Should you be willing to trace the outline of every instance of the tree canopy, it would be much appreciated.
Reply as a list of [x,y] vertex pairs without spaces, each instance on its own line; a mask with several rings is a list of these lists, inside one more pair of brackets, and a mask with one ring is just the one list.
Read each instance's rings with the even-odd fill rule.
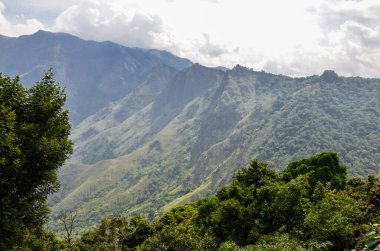
[[59,189],[59,183],[56,172],[72,152],[72,144],[68,137],[70,133],[70,125],[68,115],[68,111],[63,108],[66,98],[65,92],[54,79],[53,70],[48,70],[42,79],[29,89],[24,88],[18,77],[12,78],[0,74],[0,211],[0,234],[1,238],[0,245],[0,250],[9,250],[17,243],[21,243],[26,231],[34,228],[41,227],[47,216],[46,197]]
[[[254,160],[236,174],[231,184],[223,188],[214,196],[176,207],[166,213],[153,223],[144,222],[144,232],[137,241],[130,245],[130,239],[136,231],[133,227],[126,232],[134,218],[129,221],[124,218],[112,218],[112,221],[120,222],[116,231],[106,218],[96,230],[87,233],[77,240],[76,247],[80,250],[102,250],[103,246],[117,246],[123,250],[214,250],[233,251],[268,250],[361,250],[365,248],[380,248],[378,227],[375,223],[380,221],[380,208],[379,199],[380,179],[370,175],[367,180],[346,177],[345,166],[340,162],[336,153],[326,152],[290,163],[284,171],[279,173],[269,169],[267,164]],[[119,233],[118,244],[107,236],[114,232]],[[103,232],[106,225],[109,231]]]
[[346,178],[347,172],[346,168],[339,160],[337,153],[333,152],[324,152],[311,157],[296,161],[289,164],[282,174],[284,180],[289,181],[294,178],[302,174],[309,173],[309,182],[313,190],[318,181],[324,184],[330,182],[333,188],[340,189],[344,188],[346,183]]

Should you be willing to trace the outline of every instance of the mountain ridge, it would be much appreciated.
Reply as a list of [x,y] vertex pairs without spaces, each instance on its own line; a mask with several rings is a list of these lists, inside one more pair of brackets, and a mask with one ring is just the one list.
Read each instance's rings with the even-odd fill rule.
[[41,30],[31,35],[24,35],[16,38],[6,37],[0,37],[0,50],[2,54],[0,61],[0,68],[3,73],[10,75],[20,75],[22,81],[28,86],[38,81],[45,71],[51,67],[55,70],[57,80],[65,86],[68,97],[67,106],[70,110],[72,123],[76,125],[85,118],[108,104],[127,95],[153,67],[159,64],[164,64],[177,69],[181,69],[191,66],[192,62],[187,59],[177,57],[168,52],[152,51],[136,48],[129,48],[109,41],[103,42],[98,42],[90,40],[84,40],[66,33],[53,33]]
[[[81,185],[63,184],[68,189],[65,196],[56,195],[52,204],[53,214],[63,210],[73,210],[72,204],[82,204],[78,209],[83,218],[83,222],[95,223],[101,214],[143,214],[152,219],[174,206],[191,201],[205,195],[209,195],[230,182],[235,172],[252,158],[269,162],[274,169],[281,170],[284,164],[295,159],[330,150],[337,151],[347,165],[350,174],[362,176],[367,174],[380,172],[380,148],[380,122],[376,112],[380,107],[380,79],[349,78],[339,77],[333,81],[326,81],[320,76],[296,78],[262,72],[239,66],[225,72],[198,65],[176,72],[152,102],[115,127],[107,131],[107,135],[101,133],[105,149],[114,153],[112,158],[107,157],[107,152],[98,151],[90,136],[86,146],[80,146],[82,155],[93,155],[101,158],[94,162],[77,163],[71,162],[68,169],[63,168],[60,176],[63,181],[68,180],[74,168],[83,168]],[[82,132],[74,130],[73,135],[78,140]],[[91,130],[92,125],[88,123],[78,126]],[[90,214],[89,208],[98,212]],[[204,77],[203,73],[207,72],[210,77]],[[128,110],[127,106],[118,108]],[[194,88],[189,90],[183,86]],[[113,105],[117,106],[118,100]]]
[[286,163],[325,151],[336,151],[347,166],[349,175],[380,174],[380,80],[356,77],[343,77],[328,69],[320,75],[305,77],[291,77],[258,71],[239,65],[231,69],[206,67],[175,56],[164,51],[129,48],[110,42],[86,41],[63,33],[57,34],[41,31],[36,34],[17,38],[0,37],[0,50],[4,52],[0,60],[0,68],[5,74],[30,73],[21,75],[22,81],[28,84],[35,82],[42,76],[42,72],[51,66],[55,67],[57,79],[63,83],[67,83],[68,103],[74,126],[72,133],[75,148],[71,160],[60,170],[61,190],[49,199],[52,217],[48,227],[58,231],[57,216],[63,211],[78,211],[78,225],[83,229],[97,224],[103,216],[112,214],[129,215],[141,214],[153,219],[174,206],[191,201],[201,196],[213,194],[220,188],[229,183],[236,171],[253,158],[268,162],[273,169],[282,170]]

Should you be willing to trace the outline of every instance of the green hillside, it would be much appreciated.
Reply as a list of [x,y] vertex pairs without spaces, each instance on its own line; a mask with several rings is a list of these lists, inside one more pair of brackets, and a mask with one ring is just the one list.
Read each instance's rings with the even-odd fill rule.
[[231,183],[218,191],[216,196],[200,199],[194,202],[174,208],[152,223],[139,216],[133,217],[112,216],[104,218],[99,227],[85,233],[74,242],[73,250],[127,250],[150,251],[162,250],[235,251],[274,250],[278,251],[367,250],[377,250],[380,246],[380,229],[378,224],[373,224],[380,221],[380,192],[380,179],[370,175],[365,179],[346,177],[346,167],[340,162],[336,153],[324,152],[289,164],[283,172],[277,172],[268,168],[266,163],[255,160],[237,173]]
[[[42,80],[29,89],[23,87],[18,78],[0,77],[0,124],[1,128],[0,183],[1,203],[0,250],[84,251],[101,250],[134,250],[138,251],[173,250],[249,251],[258,250],[332,250],[378,250],[380,246],[380,178],[371,174],[366,177],[348,177],[346,167],[335,152],[325,152],[290,162],[282,171],[275,171],[280,169],[254,159],[244,167],[238,166],[231,181],[224,185],[225,179],[218,180],[223,164],[204,171],[194,168],[194,158],[218,157],[204,154],[220,143],[214,143],[223,138],[221,132],[236,134],[235,121],[227,121],[217,130],[206,132],[206,128],[224,117],[216,114],[231,113],[219,99],[228,95],[227,89],[236,89],[237,84],[230,88],[222,73],[213,74],[213,70],[197,65],[183,73],[187,78],[176,75],[168,86],[161,86],[165,81],[150,82],[155,77],[153,72],[134,94],[122,101],[129,105],[138,96],[135,112],[139,113],[143,103],[151,98],[151,119],[160,123],[152,123],[149,131],[158,135],[146,146],[142,146],[119,158],[97,161],[93,164],[76,164],[74,160],[63,169],[69,181],[64,183],[60,193],[52,197],[53,210],[62,209],[54,217],[55,222],[46,223],[48,217],[47,196],[60,189],[56,172],[72,152],[72,143],[69,139],[70,127],[67,110],[63,108],[67,96],[55,80],[51,70],[46,73]],[[195,98],[199,105],[209,99],[209,107],[213,107],[213,113],[206,107],[200,115],[183,116],[182,112]],[[235,98],[227,100],[236,105],[235,118],[244,113],[243,104],[249,101],[245,96],[257,91],[252,87],[250,91],[240,92],[242,102]],[[187,126],[191,124],[192,116],[208,118],[197,125],[198,135],[193,142]],[[339,78],[332,72],[325,72],[319,79],[321,84],[337,82]],[[169,99],[178,93],[172,89],[179,81],[185,84],[186,93],[180,99]],[[221,85],[215,90],[213,85],[196,85],[195,76],[199,76]],[[210,170],[210,174],[198,185],[193,181]],[[206,193],[214,193],[212,189],[221,186],[215,189],[215,196],[196,198]],[[122,114],[126,117],[134,117],[133,111]],[[176,74],[169,68],[163,67],[167,74]],[[144,96],[139,89],[151,90]],[[244,156],[243,152],[235,152],[235,156]],[[112,127],[118,127],[115,119]],[[88,121],[97,121],[95,116]],[[230,78],[233,82],[241,78]],[[189,157],[181,160],[178,156]],[[210,93],[215,93],[208,99]],[[185,135],[189,138],[178,137]]]
[[56,217],[62,211],[78,210],[78,224],[85,228],[96,225],[103,216],[116,214],[123,215],[143,215],[152,220],[173,207],[196,199],[201,196],[213,194],[219,189],[229,183],[237,169],[253,157],[266,162],[274,169],[281,170],[291,161],[324,151],[336,151],[347,166],[349,176],[363,176],[380,173],[380,80],[355,77],[348,78],[340,77],[330,70],[321,75],[302,78],[295,78],[255,71],[239,66],[225,72],[196,64],[179,72],[164,67],[154,70],[146,76],[131,94],[118,101],[111,103],[104,109],[89,117],[76,127],[72,136],[75,148],[72,159],[59,173],[62,190],[50,198],[53,219],[49,225],[51,229],[57,230]]

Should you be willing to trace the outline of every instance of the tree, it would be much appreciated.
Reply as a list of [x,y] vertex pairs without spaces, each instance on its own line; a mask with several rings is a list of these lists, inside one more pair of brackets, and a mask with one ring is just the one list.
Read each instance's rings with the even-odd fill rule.
[[207,233],[203,236],[198,235],[195,230],[191,225],[182,223],[176,226],[172,225],[166,226],[158,233],[152,236],[145,241],[137,250],[142,251],[153,251],[157,250],[168,251],[175,251],[179,250],[184,251],[191,251],[195,250],[204,251],[210,251],[217,250],[217,243],[214,237]]
[[252,185],[256,188],[260,188],[262,186],[275,181],[278,179],[277,174],[274,170],[268,168],[268,164],[263,162],[260,162],[255,159],[250,162],[249,166],[242,169],[237,173],[234,179],[234,183],[235,183],[243,187],[248,187]]
[[28,229],[39,227],[43,225],[47,215],[46,199],[48,195],[56,191],[60,187],[56,172],[72,152],[72,143],[69,139],[70,127],[68,115],[68,111],[63,108],[66,98],[65,92],[54,79],[53,70],[48,70],[42,79],[29,89],[23,87],[18,77],[12,78],[0,75],[0,234],[1,238],[0,245],[0,250],[8,250],[22,241],[23,233]]
[[73,237],[74,223],[76,219],[77,215],[77,212],[75,211],[76,212],[64,213],[59,217],[59,224],[61,224],[64,228],[65,232],[65,236],[64,237],[67,247],[68,250],[71,251],[73,248]]
[[287,182],[295,178],[300,175],[308,173],[310,178],[309,183],[311,187],[311,194],[318,182],[325,184],[328,182],[331,183],[332,188],[340,190],[344,188],[346,184],[346,179],[347,171],[345,166],[339,162],[339,158],[336,152],[324,152],[314,156],[293,162],[289,164],[282,174],[283,180]]
[[253,196],[256,195],[257,189],[265,185],[269,184],[278,180],[278,176],[276,172],[268,167],[267,163],[257,161],[256,159],[253,159],[247,167],[245,167],[238,171],[233,180],[231,185],[224,187],[220,190],[219,190],[217,195],[220,200],[227,200],[232,198],[239,200],[243,204],[247,206],[253,201]]
[[220,207],[216,211],[212,213],[212,217],[213,231],[215,235],[221,240],[232,240],[236,242],[241,245],[246,245],[248,234],[252,226],[251,222],[249,222],[247,217],[248,213],[246,208],[240,204],[238,200],[233,199],[229,199],[220,203]]
[[364,222],[363,213],[360,209],[360,205],[362,202],[358,201],[343,193],[339,193],[327,192],[324,198],[310,207],[304,220],[304,230],[303,237],[308,240],[314,240],[318,242],[328,242],[332,243],[331,250],[350,250],[353,248],[355,241],[355,234],[360,226],[359,222]]
[[286,231],[291,231],[298,228],[303,222],[305,211],[309,206],[309,202],[307,198],[308,190],[308,175],[302,175],[286,183],[279,182],[266,185],[258,189],[257,195],[254,202],[250,206],[249,208],[252,215],[251,217],[255,219],[255,223],[260,234],[265,234],[270,233],[284,227]]
[[147,220],[141,217],[137,216],[130,219],[124,216],[108,216],[102,220],[100,226],[84,234],[76,243],[76,247],[81,251],[94,250],[134,250],[153,234],[153,227]]
[[238,245],[231,241],[225,242],[220,246],[220,251],[275,251],[279,250],[284,251],[306,251],[307,249],[302,246],[297,239],[293,239],[287,234],[275,234],[274,236],[270,235],[267,240],[262,240],[255,245],[251,245],[243,247],[239,247]]

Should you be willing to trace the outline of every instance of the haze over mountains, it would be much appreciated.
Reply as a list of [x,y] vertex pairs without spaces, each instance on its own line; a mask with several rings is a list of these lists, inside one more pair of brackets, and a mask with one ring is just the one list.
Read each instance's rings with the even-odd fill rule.
[[76,125],[85,118],[94,113],[110,102],[123,97],[129,93],[154,66],[164,64],[180,70],[193,64],[188,60],[177,57],[165,51],[151,50],[145,50],[137,48],[129,48],[110,42],[102,42],[86,41],[65,33],[52,33],[44,31],[39,31],[35,34],[22,36],[15,38],[0,36],[0,68],[2,72],[11,75],[19,75],[24,84],[29,86],[38,81],[46,70],[53,66],[57,78],[66,88],[68,96],[67,106],[70,111],[70,116],[73,124]]
[[255,71],[239,65],[230,70],[206,67],[161,51],[126,48],[109,42],[100,43],[82,40],[67,34],[55,34],[41,31],[33,35],[16,38],[0,37],[0,71],[7,74],[23,74],[22,79],[29,84],[39,79],[49,66],[53,66],[60,81],[66,85],[73,122],[76,126],[73,130],[74,152],[70,162],[60,170],[61,190],[50,199],[53,217],[63,210],[78,210],[81,226],[90,226],[97,223],[102,216],[109,214],[144,214],[152,218],[172,207],[206,194],[211,194],[229,182],[236,170],[253,158],[269,162],[273,168],[283,169],[285,164],[291,161],[323,151],[336,151],[347,166],[350,175],[361,175],[380,172],[380,80],[355,77],[346,78],[340,77],[333,71],[326,71],[320,76],[296,78]]

